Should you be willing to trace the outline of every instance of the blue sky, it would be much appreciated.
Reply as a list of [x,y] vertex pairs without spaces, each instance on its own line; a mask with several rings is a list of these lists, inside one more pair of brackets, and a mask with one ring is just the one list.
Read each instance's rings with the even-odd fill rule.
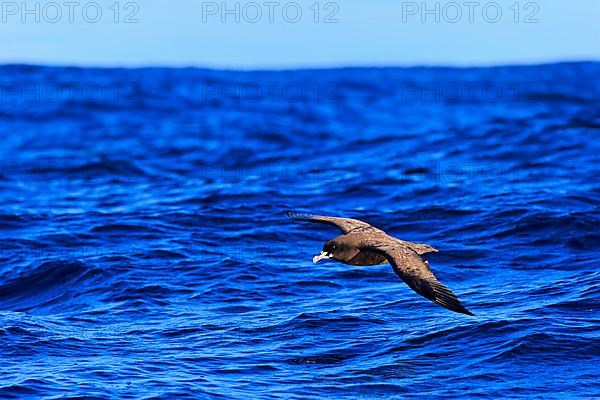
[[30,63],[113,66],[199,66],[229,68],[275,68],[368,65],[490,65],[512,63],[533,63],[572,60],[600,60],[600,0],[559,1],[555,0],[521,1],[398,1],[378,0],[371,2],[350,0],[328,1],[199,1],[181,0],[168,2],[155,0],[135,1],[75,1],[70,5],[61,0],[55,2],[40,0],[27,2],[1,2],[0,29],[0,63]]

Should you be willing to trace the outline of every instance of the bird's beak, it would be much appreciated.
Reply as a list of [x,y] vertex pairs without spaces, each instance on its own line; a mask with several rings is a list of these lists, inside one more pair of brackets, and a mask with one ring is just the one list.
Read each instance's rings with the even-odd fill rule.
[[315,263],[315,264],[319,261],[323,259],[327,259],[332,257],[334,255],[323,251],[321,253],[313,257],[313,263]]

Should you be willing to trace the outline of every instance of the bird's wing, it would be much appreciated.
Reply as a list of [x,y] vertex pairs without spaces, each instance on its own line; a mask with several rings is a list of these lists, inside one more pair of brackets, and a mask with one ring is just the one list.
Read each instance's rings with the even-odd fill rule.
[[289,211],[285,214],[291,219],[297,221],[307,221],[333,225],[340,229],[344,234],[364,232],[382,232],[382,231],[365,222],[355,219],[315,215],[299,213]]
[[397,275],[410,287],[420,295],[452,311],[469,315],[475,315],[468,311],[452,291],[442,284],[438,280],[430,270],[427,262],[422,259],[416,252],[402,245],[390,241],[372,240],[368,239],[362,244],[361,249],[377,252],[385,256],[392,266]]

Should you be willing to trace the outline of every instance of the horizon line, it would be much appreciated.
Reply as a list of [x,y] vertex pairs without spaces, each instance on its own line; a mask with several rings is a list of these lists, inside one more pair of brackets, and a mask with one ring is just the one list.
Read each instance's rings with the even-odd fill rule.
[[275,66],[255,67],[204,65],[195,63],[167,64],[148,64],[144,63],[128,65],[124,64],[113,64],[73,63],[52,62],[48,63],[11,61],[7,62],[0,62],[0,68],[13,67],[21,67],[38,68],[42,67],[51,68],[94,69],[122,69],[131,70],[154,69],[190,69],[224,71],[255,72],[269,71],[276,72],[312,70],[361,69],[476,69],[522,67],[548,66],[566,64],[581,64],[600,63],[600,59],[585,59],[571,59],[525,62],[509,62],[496,64],[490,63],[456,64],[450,63],[446,64],[438,63],[392,64],[361,64],[357,63],[322,65]]

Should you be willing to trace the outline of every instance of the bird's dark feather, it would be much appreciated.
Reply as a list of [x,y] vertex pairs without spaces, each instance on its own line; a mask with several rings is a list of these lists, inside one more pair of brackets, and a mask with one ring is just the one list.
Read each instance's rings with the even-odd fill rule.
[[469,315],[475,315],[468,311],[453,292],[437,280],[429,268],[428,262],[422,259],[419,255],[438,251],[429,245],[408,242],[389,236],[385,232],[362,221],[354,219],[305,214],[288,211],[287,215],[291,220],[316,222],[336,226],[345,234],[333,240],[335,240],[346,244],[345,248],[350,248],[359,250],[358,254],[352,258],[345,257],[347,252],[343,254],[339,254],[337,259],[348,264],[357,265],[369,265],[378,264],[381,260],[376,260],[368,263],[366,259],[372,260],[374,256],[364,257],[360,252],[374,253],[382,255],[392,266],[397,275],[410,287],[420,295],[452,311]]
[[389,261],[397,275],[410,287],[416,292],[426,298],[444,307],[456,312],[471,315],[475,315],[468,311],[453,292],[439,281],[431,271],[427,263],[417,254],[412,250],[406,247],[392,243],[368,240],[361,247],[365,249],[383,254]]

